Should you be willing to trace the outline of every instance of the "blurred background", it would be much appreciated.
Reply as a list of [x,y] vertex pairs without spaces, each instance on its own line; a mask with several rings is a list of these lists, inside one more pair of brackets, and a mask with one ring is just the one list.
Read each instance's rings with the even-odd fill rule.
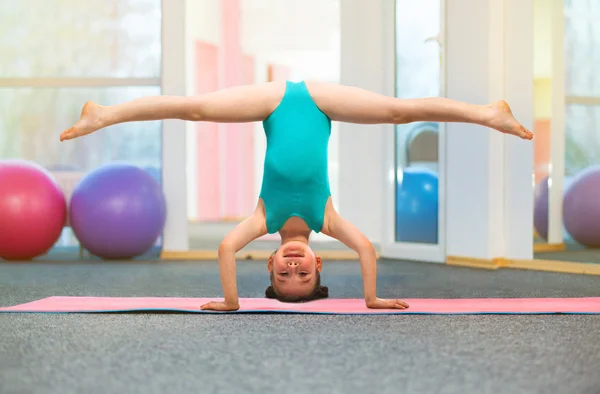
[[[69,143],[59,143],[58,134],[77,120],[82,106],[89,99],[106,106],[161,92],[165,44],[163,33],[164,2],[157,0],[3,0],[0,5],[0,159],[18,158],[38,163],[52,173],[67,197],[87,173],[111,162],[129,163],[145,170],[159,183],[163,182],[162,122],[126,123]],[[600,3],[594,0],[533,1],[534,163],[531,186],[534,193],[534,251],[538,258],[585,261],[600,261],[594,250],[600,243],[600,231],[588,221],[600,221],[600,207],[588,202],[598,189],[600,146],[600,78],[595,71],[600,65]],[[185,95],[198,95],[230,86],[280,80],[342,81],[342,0],[187,0],[185,4],[184,63]],[[187,123],[186,128],[185,176],[189,247],[193,250],[214,250],[224,235],[254,209],[260,189],[266,141],[260,124],[231,124]],[[384,217],[393,217],[393,243],[443,246],[439,196],[443,196],[441,164],[445,148],[443,124],[424,122],[394,127],[394,202]],[[444,40],[447,3],[442,0],[396,0],[388,10],[393,10],[394,74],[394,94],[401,98],[446,96],[446,77]],[[334,121],[329,149],[329,171],[334,204],[339,207],[342,182],[340,152],[345,143],[340,137],[340,125]],[[77,239],[68,225],[53,250],[74,253],[80,248]],[[320,233],[313,238],[325,248],[341,247]],[[262,237],[266,249],[277,245],[278,234]],[[157,239],[155,254],[161,249],[161,238]]]
[[534,0],[534,130],[536,137],[534,143],[534,182],[535,186],[534,233],[536,257],[541,258],[578,261],[600,261],[600,255],[594,249],[600,245],[600,232],[589,220],[596,222],[600,219],[598,207],[593,196],[598,190],[598,165],[600,161],[600,78],[596,72],[600,62],[600,29],[595,22],[600,15],[600,3],[593,1],[563,0],[561,9],[554,1]]

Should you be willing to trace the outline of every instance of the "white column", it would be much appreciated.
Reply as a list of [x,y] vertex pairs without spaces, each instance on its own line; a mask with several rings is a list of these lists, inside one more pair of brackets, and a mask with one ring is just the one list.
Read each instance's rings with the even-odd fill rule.
[[[504,257],[514,259],[533,259],[533,238],[532,234],[533,224],[533,142],[505,136],[504,153],[505,170],[504,177],[504,228],[505,250]],[[506,0],[506,6],[504,22],[505,40],[505,97],[512,107],[514,115],[526,128],[533,130],[534,119],[533,58],[533,0]]]
[[[519,140],[476,125],[447,124],[447,186],[446,191],[447,233],[447,255],[453,256],[488,259],[499,257],[528,258],[532,255],[532,227],[533,205],[532,191],[533,143]],[[532,0],[447,0],[446,78],[448,98],[478,104],[486,104],[493,100],[504,98],[510,103],[516,116],[528,127],[532,127],[533,115]]]
[[[167,120],[163,122],[162,147],[162,161],[163,189],[166,197],[167,209],[167,219],[164,232],[163,249],[167,251],[188,251],[188,228],[186,196],[186,129],[184,121],[174,120]],[[185,39],[186,33],[185,26],[186,4],[185,0],[162,0],[162,95],[186,95],[185,77],[186,73],[185,50]]]
[[550,147],[549,201],[548,243],[563,243],[563,219],[562,215],[563,195],[563,181],[565,170],[565,136],[564,132],[565,102],[565,71],[564,48],[564,0],[547,0],[551,2],[552,14],[552,36],[547,38],[552,41],[552,101]]
[[[358,125],[342,123],[339,128],[339,210],[341,214],[356,225],[372,242],[379,243],[382,237],[382,213],[383,167],[382,158],[383,136],[385,132],[393,132],[393,128],[383,125]],[[386,87],[384,77],[384,50],[386,46],[386,38],[382,26],[385,22],[384,7],[385,3],[393,4],[393,0],[342,0],[341,8],[341,84],[355,86],[379,93],[393,95],[393,84]]]

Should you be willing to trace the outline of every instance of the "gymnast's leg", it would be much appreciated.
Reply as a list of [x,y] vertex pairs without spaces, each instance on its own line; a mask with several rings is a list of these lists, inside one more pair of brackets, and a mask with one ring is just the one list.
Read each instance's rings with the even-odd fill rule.
[[533,134],[522,126],[514,117],[510,108],[505,101],[497,101],[489,105],[477,105],[460,102],[445,98],[400,99],[382,95],[358,88],[328,83],[308,82],[307,86],[310,93],[317,106],[333,120],[344,122],[364,124],[402,124],[421,121],[472,123],[495,129],[501,132],[514,135],[524,139],[533,139]]
[[61,141],[73,139],[115,124],[136,121],[145,121],[169,119],[179,119],[189,121],[202,121],[230,123],[262,121],[272,113],[281,101],[285,92],[285,82],[273,82],[263,84],[233,87],[198,96],[154,96],[141,98],[128,102],[111,106],[102,106],[93,102],[87,102],[82,109],[80,120],[72,127],[62,132],[60,136]]

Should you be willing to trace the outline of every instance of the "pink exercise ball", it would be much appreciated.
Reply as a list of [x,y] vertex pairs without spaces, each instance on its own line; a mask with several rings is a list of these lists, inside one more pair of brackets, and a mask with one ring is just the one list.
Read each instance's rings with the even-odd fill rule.
[[29,260],[44,254],[51,249],[60,236],[66,220],[66,200],[59,186],[48,171],[36,164],[20,160],[5,160],[0,162],[0,258],[8,260]]
[[563,216],[565,228],[575,241],[587,247],[596,248],[600,247],[600,166],[593,166],[582,171],[574,178],[570,186],[564,196],[563,205]]

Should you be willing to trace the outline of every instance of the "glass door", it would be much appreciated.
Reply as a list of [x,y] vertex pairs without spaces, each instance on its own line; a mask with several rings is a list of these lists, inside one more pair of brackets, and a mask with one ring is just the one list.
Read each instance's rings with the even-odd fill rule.
[[[445,262],[444,221],[444,124],[432,122],[419,122],[396,126],[394,131],[386,136],[385,160],[388,175],[384,185],[384,228],[381,254],[385,257],[420,261]],[[444,96],[444,0],[395,0],[395,96],[404,99]]]

